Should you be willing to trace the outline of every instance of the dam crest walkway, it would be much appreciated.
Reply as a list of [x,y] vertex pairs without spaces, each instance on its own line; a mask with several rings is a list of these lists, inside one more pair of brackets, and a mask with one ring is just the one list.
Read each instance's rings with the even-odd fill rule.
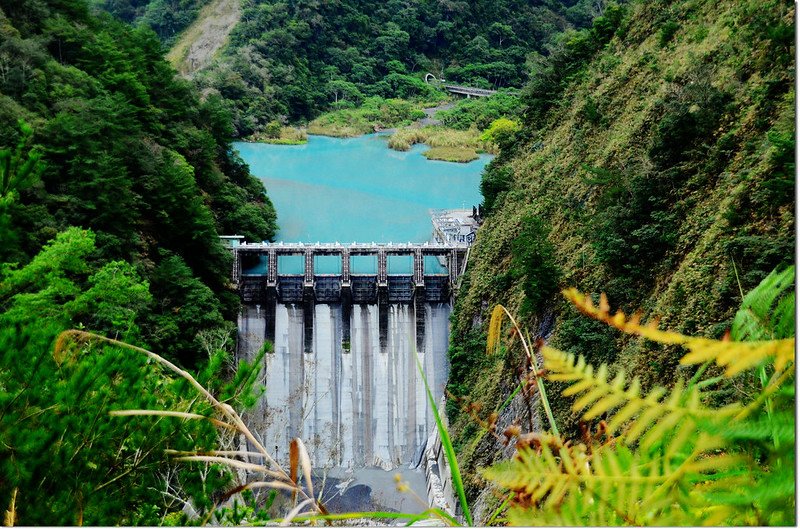
[[[416,294],[423,294],[430,301],[443,301],[448,300],[465,265],[469,244],[460,242],[392,243],[284,243],[245,243],[230,247],[234,257],[232,279],[245,302],[253,302],[264,295],[275,294],[278,300],[285,302],[301,302],[312,296],[317,302],[339,302],[343,296],[357,303],[371,303],[385,297],[391,302],[411,302]],[[413,264],[411,273],[390,274],[388,256],[411,256]],[[279,257],[298,255],[304,256],[302,272],[290,273],[279,271]],[[316,256],[338,256],[341,260],[336,273],[318,273],[315,269]],[[373,273],[351,272],[353,256],[373,256],[378,263]],[[425,268],[425,257],[436,257],[440,266],[432,271]]]

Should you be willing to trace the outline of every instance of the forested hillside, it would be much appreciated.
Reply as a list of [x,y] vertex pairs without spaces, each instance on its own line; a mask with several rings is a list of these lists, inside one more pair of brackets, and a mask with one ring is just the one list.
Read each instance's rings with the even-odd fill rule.
[[[0,494],[7,505],[14,495],[19,524],[157,524],[164,514],[182,507],[159,492],[166,482],[185,498],[198,492],[198,506],[207,501],[197,469],[167,470],[163,448],[214,447],[217,433],[209,425],[156,419],[135,422],[108,416],[108,409],[165,406],[187,409],[186,386],[165,380],[143,354],[106,347],[71,347],[60,341],[61,357],[53,353],[57,333],[70,328],[84,329],[151,348],[181,365],[204,371],[204,383],[223,392],[227,357],[234,342],[238,297],[229,287],[231,257],[217,236],[236,232],[252,240],[269,239],[276,231],[276,215],[263,187],[230,148],[231,120],[217,96],[204,99],[163,60],[161,43],[149,29],[134,29],[106,14],[97,18],[84,0],[67,1],[0,2],[0,303],[0,344],[4,354],[0,372]],[[175,480],[191,475],[185,487]],[[209,479],[225,480],[224,472]]]
[[521,86],[527,79],[528,71],[546,55],[552,36],[570,27],[585,27],[598,12],[601,3],[585,1],[417,2],[348,0],[333,2],[247,1],[243,3],[242,20],[231,34],[229,46],[215,64],[197,75],[197,81],[203,89],[219,93],[233,110],[236,133],[244,136],[260,131],[272,120],[293,122],[310,119],[332,106],[358,105],[365,97],[402,98],[424,97],[436,93],[421,80],[427,71],[448,80],[490,88]]
[[126,23],[148,27],[154,31],[166,46],[171,46],[176,40],[179,34],[188,27],[197,17],[202,7],[208,4],[210,0],[93,0],[94,5],[107,11]]
[[[234,316],[238,301],[226,288],[229,257],[220,245],[216,235],[237,232],[253,240],[269,239],[275,232],[275,214],[263,188],[230,149],[230,118],[216,97],[201,100],[188,83],[178,80],[161,56],[162,46],[149,30],[132,30],[108,17],[94,18],[84,2],[26,5],[3,2],[0,55],[5,57],[0,96],[0,144],[11,147],[22,141],[21,154],[34,149],[42,166],[39,176],[20,189],[4,190],[19,196],[7,208],[12,235],[4,235],[2,261],[26,264],[50,238],[71,225],[93,230],[96,237],[96,258],[102,262],[121,259],[132,264],[150,282],[149,289],[158,302],[140,312],[144,341],[191,363],[198,354],[194,337],[200,329],[225,323]],[[33,138],[21,136],[18,119],[32,128]]]
[[[592,28],[567,34],[525,87],[523,128],[485,172],[482,187],[488,218],[479,233],[456,305],[452,338],[450,392],[460,400],[447,402],[470,498],[483,508],[496,501],[476,471],[509,450],[477,425],[473,412],[480,409],[484,419],[513,393],[524,354],[486,356],[486,330],[493,306],[501,302],[520,318],[522,329],[565,351],[583,354],[594,367],[608,362],[612,374],[619,368],[639,377],[645,389],[692,376],[692,371],[679,366],[680,348],[634,339],[578,313],[557,291],[572,286],[595,297],[607,292],[612,310],[643,311],[643,320],[658,316],[661,328],[722,339],[746,293],[774,269],[794,262],[794,119],[794,7],[792,2],[679,0],[671,2],[636,2],[624,7],[610,6]],[[562,385],[554,384],[549,391],[557,422],[569,438],[580,438],[579,416],[568,409],[572,399],[559,396]],[[538,424],[536,396],[531,392],[532,405],[514,404],[499,418],[498,432],[517,419],[525,430]],[[752,393],[753,379],[742,376],[732,382],[718,381],[715,393],[720,402]]]

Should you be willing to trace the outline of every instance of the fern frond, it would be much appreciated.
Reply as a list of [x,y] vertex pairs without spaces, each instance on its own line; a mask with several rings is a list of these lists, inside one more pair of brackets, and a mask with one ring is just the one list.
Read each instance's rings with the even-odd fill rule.
[[602,294],[599,306],[595,306],[591,298],[574,289],[563,290],[565,297],[573,303],[580,312],[629,334],[634,334],[662,344],[681,345],[690,350],[679,362],[684,365],[703,363],[712,360],[722,367],[726,367],[726,376],[731,377],[766,360],[770,359],[774,362],[776,371],[781,371],[794,361],[795,338],[775,340],[744,342],[735,342],[683,335],[675,332],[659,330],[657,319],[646,325],[640,323],[640,314],[634,314],[629,320],[621,310],[611,316],[606,296]]
[[545,435],[541,449],[541,454],[529,449],[519,449],[516,459],[502,462],[492,467],[482,470],[485,476],[500,486],[516,492],[522,493],[533,502],[538,502],[554,490],[564,489],[579,482],[581,473],[589,471],[586,462],[588,458],[584,447],[574,447],[570,450],[562,446],[551,448],[547,440],[552,436]]
[[[516,525],[647,525],[792,525],[795,520],[794,385],[785,383],[794,378],[794,338],[788,339],[786,313],[792,311],[792,296],[786,292],[793,279],[793,271],[770,275],[758,296],[747,296],[745,320],[737,330],[743,338],[762,340],[754,342],[735,342],[696,338],[658,329],[657,321],[643,326],[638,315],[628,318],[621,311],[612,316],[604,294],[598,306],[575,290],[564,292],[581,311],[620,330],[666,344],[684,345],[689,351],[680,362],[686,364],[715,362],[726,369],[727,376],[770,361],[776,367],[763,391],[751,403],[713,409],[706,406],[700,389],[716,382],[714,378],[698,382],[704,368],[687,384],[680,380],[671,390],[657,387],[645,393],[636,377],[628,383],[624,372],[610,373],[607,366],[591,367],[584,358],[546,346],[542,348],[546,378],[565,383],[564,395],[576,398],[572,408],[589,421],[605,414],[607,422],[603,444],[593,444],[591,451],[582,444],[572,445],[555,436],[529,435],[532,444],[520,443],[515,460],[486,469],[483,474],[514,494],[507,520]],[[754,440],[760,447],[758,459],[750,455]],[[766,413],[750,417],[766,403]],[[624,428],[622,437],[613,436]]]
[[743,299],[741,307],[734,318],[731,330],[732,337],[737,340],[763,340],[787,338],[795,334],[794,315],[795,294],[793,288],[795,272],[794,265],[781,272],[773,271],[754,289],[749,292]]
[[[686,417],[701,418],[719,418],[721,411],[705,408],[701,403],[699,392],[696,388],[686,389],[680,381],[669,394],[664,388],[656,387],[644,396],[637,378],[627,385],[624,373],[620,372],[609,382],[607,366],[603,365],[596,371],[581,357],[546,346],[542,348],[548,380],[572,383],[562,392],[566,396],[578,396],[572,407],[576,411],[586,410],[583,414],[584,420],[590,420],[608,412],[607,431],[611,435],[624,425],[630,424],[625,436],[628,445],[640,440],[643,447],[648,448],[653,445]],[[731,414],[739,408],[724,409],[723,414]]]
[[793,409],[768,415],[761,415],[747,421],[726,421],[703,425],[704,430],[730,441],[746,442],[750,443],[754,441],[771,442],[781,445],[795,443],[795,418]]
[[674,504],[694,505],[688,492],[690,483],[712,481],[717,473],[740,465],[742,459],[719,451],[721,444],[719,438],[694,432],[695,436],[675,435],[664,451],[633,452],[623,444],[609,444],[598,447],[589,455],[583,445],[553,447],[551,443],[542,443],[540,453],[528,448],[521,448],[513,461],[501,463],[483,471],[487,478],[515,493],[516,500],[508,515],[511,524],[544,525],[679,525],[691,525],[695,522],[694,511],[675,512]]
[[582,526],[611,527],[624,525],[628,522],[611,509],[605,508],[593,500],[591,495],[582,495],[574,494],[567,497],[559,509],[533,509],[514,506],[508,512],[508,525],[516,527],[552,527],[557,526],[578,527]]
[[785,465],[778,465],[765,472],[756,465],[744,470],[730,472],[722,479],[699,483],[695,488],[695,493],[704,507],[701,514],[704,525],[722,525],[735,526],[750,525],[791,526],[795,525],[795,507],[796,506],[794,460]]
[[713,359],[720,366],[726,368],[725,375],[731,377],[745,370],[756,366],[768,359],[772,359],[776,371],[780,372],[795,361],[795,338],[777,340],[750,342],[730,342],[720,341],[703,338],[690,338],[683,343],[691,352],[681,358],[680,363],[684,365],[699,364]]

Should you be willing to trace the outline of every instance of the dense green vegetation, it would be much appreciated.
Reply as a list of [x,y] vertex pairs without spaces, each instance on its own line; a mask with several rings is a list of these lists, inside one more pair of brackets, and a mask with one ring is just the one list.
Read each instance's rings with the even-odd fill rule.
[[263,2],[245,1],[241,21],[231,34],[229,46],[215,64],[195,76],[196,82],[204,89],[219,93],[233,113],[236,133],[243,137],[259,131],[274,118],[285,123],[309,120],[343,100],[358,106],[365,98],[373,97],[429,100],[441,92],[423,81],[424,73],[430,72],[451,81],[489,88],[521,86],[539,57],[548,55],[551,37],[569,27],[586,27],[597,13],[597,3],[585,0],[539,3],[513,1],[449,2],[425,1],[419,2],[345,0],[334,2],[302,3],[278,1]]
[[[516,457],[484,470],[484,476],[511,492],[508,520],[513,525],[565,525],[569,526],[668,525],[792,525],[796,522],[795,477],[795,363],[794,265],[771,275],[745,297],[733,320],[730,337],[720,341],[664,331],[619,312],[612,316],[605,298],[597,305],[574,289],[563,292],[580,312],[614,329],[661,344],[680,344],[688,351],[679,362],[695,372],[670,389],[659,385],[643,391],[638,378],[620,370],[612,380],[606,364],[592,366],[585,357],[546,346],[541,348],[544,378],[567,385],[565,393],[575,398],[572,409],[588,422],[579,441],[570,442],[559,435],[551,415],[544,432],[524,432],[518,425],[505,430],[506,439],[516,438]],[[758,382],[721,404],[715,386],[741,376],[758,376]],[[490,340],[499,341],[501,323],[494,312],[490,326]],[[540,375],[536,377],[541,396],[547,393]],[[707,369],[714,363],[719,370]],[[550,413],[545,399],[542,406]]]
[[[5,270],[0,279],[0,347],[2,351],[0,399],[0,495],[7,506],[16,490],[16,523],[27,525],[149,525],[162,523],[170,511],[179,514],[187,501],[202,512],[212,504],[211,493],[228,483],[230,476],[223,468],[173,466],[163,450],[208,450],[218,446],[217,432],[209,423],[165,418],[132,419],[109,417],[110,409],[169,409],[205,413],[205,408],[193,401],[187,384],[167,378],[143,356],[113,347],[55,342],[57,334],[68,327],[87,328],[132,342],[141,341],[142,330],[137,323],[154,302],[147,283],[128,262],[119,261],[100,262],[95,255],[97,238],[92,231],[70,228],[62,232],[24,267]],[[229,355],[224,344],[227,337],[210,327],[200,335],[209,358],[199,376],[203,383],[225,398],[237,397],[231,402],[244,403],[252,395],[241,391],[251,383],[252,369],[242,363],[240,377],[233,383],[224,383]]]
[[466,130],[472,128],[484,130],[490,126],[493,121],[505,117],[518,115],[521,111],[521,102],[516,93],[501,92],[486,98],[460,99],[451,108],[437,112],[436,118],[442,121],[443,125],[458,130]]
[[308,124],[308,133],[340,137],[352,137],[389,128],[409,125],[414,121],[425,116],[419,105],[400,99],[385,99],[376,96],[364,99],[356,109],[353,103],[346,100],[339,101],[334,105],[335,109],[320,116]]
[[[615,333],[604,324],[581,317],[554,295],[558,287],[575,286],[596,296],[602,291],[622,310],[660,316],[661,325],[683,333],[719,338],[729,329],[743,293],[756,286],[766,275],[793,262],[795,221],[793,206],[794,162],[788,154],[794,151],[794,54],[793,5],[788,2],[721,2],[678,0],[671,2],[636,2],[623,7],[612,6],[586,30],[565,33],[523,90],[523,125],[488,168],[481,185],[488,217],[479,234],[454,312],[451,393],[488,411],[512,393],[518,362],[500,358],[488,359],[480,353],[490,308],[500,302],[522,317],[523,327],[564,351],[583,354],[592,365],[605,364],[638,375],[645,389],[691,377],[679,363],[681,348],[649,342]],[[470,499],[486,510],[494,501],[476,472],[504,450],[494,438],[478,433],[473,417],[452,404],[449,410]],[[549,399],[568,439],[581,435],[581,417],[571,410],[572,400],[559,395],[564,386],[554,385]],[[741,376],[732,381],[716,380],[714,399],[723,404],[740,390],[751,391],[757,379]],[[519,395],[505,421],[536,421]]]
[[238,297],[228,288],[231,259],[217,235],[236,232],[255,240],[275,234],[275,214],[261,184],[230,149],[230,117],[217,97],[203,99],[162,60],[162,46],[150,29],[131,29],[107,15],[94,16],[84,1],[32,3],[0,2],[0,56],[3,65],[0,80],[0,269],[0,467],[0,493],[6,509],[13,501],[18,524],[136,525],[178,521],[187,501],[199,512],[211,506],[211,494],[230,479],[229,472],[206,465],[175,467],[167,462],[164,448],[196,450],[218,446],[218,433],[207,424],[167,418],[129,419],[109,416],[108,410],[139,407],[203,412],[182,383],[165,378],[146,358],[117,348],[78,343],[69,347],[55,338],[67,328],[86,329],[158,350],[170,359],[198,371],[204,384],[236,404],[247,400],[235,387],[252,383],[240,378],[227,385]]
[[109,12],[120,19],[130,24],[139,25],[152,29],[166,46],[171,46],[176,40],[180,32],[187,28],[196,18],[201,8],[208,3],[208,0],[91,0],[99,7]]
[[289,145],[301,145],[308,142],[308,136],[305,130],[293,127],[282,126],[279,122],[273,121],[268,124],[262,133],[251,136],[250,140],[253,141],[265,143]]
[[[190,364],[202,357],[196,337],[200,330],[228,328],[236,312],[239,300],[226,289],[230,258],[217,239],[218,233],[239,233],[251,240],[269,239],[276,232],[275,214],[261,184],[230,149],[230,117],[216,96],[201,100],[186,82],[175,79],[173,70],[161,59],[162,48],[155,36],[147,29],[131,30],[107,16],[93,17],[85,3],[40,3],[38,12],[12,3],[3,6],[1,55],[16,58],[6,64],[0,83],[0,145],[17,146],[22,139],[25,144],[15,157],[34,149],[40,168],[31,180],[15,184],[14,199],[5,205],[2,262],[25,264],[54,236],[71,225],[92,229],[97,245],[90,258],[99,262],[121,260],[132,264],[142,278],[148,279],[152,299],[137,319],[143,341],[167,355]],[[17,123],[21,118],[33,129],[33,138],[27,138]]]

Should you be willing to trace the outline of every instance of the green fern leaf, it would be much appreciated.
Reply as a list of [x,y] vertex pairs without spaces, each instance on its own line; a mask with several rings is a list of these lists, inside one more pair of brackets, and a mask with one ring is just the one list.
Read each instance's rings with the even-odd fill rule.
[[763,415],[746,422],[737,421],[717,423],[704,424],[702,429],[730,441],[738,441],[751,442],[755,441],[776,442],[781,445],[795,442],[795,418],[793,412],[789,412],[775,413],[772,417]]
[[666,450],[632,452],[624,443],[614,443],[598,447],[589,455],[583,446],[560,446],[556,452],[546,445],[542,445],[540,454],[528,448],[519,449],[516,460],[499,464],[483,471],[486,477],[516,494],[517,505],[508,512],[511,524],[524,523],[531,525],[600,525],[619,524],[650,525],[654,524],[689,525],[695,522],[693,512],[675,513],[674,504],[691,505],[691,483],[707,481],[719,472],[741,465],[741,458],[718,452],[720,439],[704,434],[697,436],[695,430],[683,427],[673,436]]
[[732,339],[739,341],[753,341],[788,338],[795,335],[794,318],[795,294],[793,289],[795,270],[794,266],[790,266],[781,272],[773,271],[754,289],[744,297],[741,307],[734,318],[731,331]]
[[[602,297],[598,307],[576,291],[568,292],[578,309],[614,327],[661,343],[683,345],[690,352],[680,360],[683,365],[714,361],[726,370],[722,376],[701,381],[679,382],[670,390],[657,387],[644,394],[637,378],[627,383],[623,371],[611,378],[607,366],[592,367],[584,358],[547,347],[541,349],[547,379],[565,383],[564,395],[575,398],[573,408],[589,420],[604,416],[607,422],[602,444],[593,444],[590,451],[582,444],[573,445],[551,435],[531,435],[526,439],[539,448],[537,452],[522,442],[515,460],[483,470],[485,476],[514,493],[507,520],[514,525],[606,526],[611,525],[792,525],[795,521],[795,435],[793,366],[794,356],[793,322],[789,322],[786,314],[793,311],[794,296],[786,291],[794,279],[793,270],[772,274],[759,288],[762,293],[746,297],[746,309],[737,314],[739,337],[758,341],[736,342],[696,338],[658,329],[657,324],[640,325],[637,315],[628,320],[621,312],[611,317],[607,301]],[[703,389],[744,370],[770,361],[776,369],[765,392],[745,407],[738,403],[715,409],[706,407]]]
[[542,348],[548,380],[572,382],[562,393],[566,396],[573,396],[577,398],[572,407],[576,411],[584,411],[583,419],[590,420],[607,413],[607,430],[611,435],[627,424],[626,441],[629,445],[636,442],[647,432],[645,438],[640,440],[646,449],[656,443],[685,418],[711,417],[720,413],[703,407],[697,388],[685,389],[683,382],[679,382],[665,398],[666,389],[657,387],[650,391],[646,396],[642,396],[638,379],[634,379],[626,389],[624,373],[620,372],[609,383],[607,366],[602,365],[595,371],[583,358],[548,347]]

